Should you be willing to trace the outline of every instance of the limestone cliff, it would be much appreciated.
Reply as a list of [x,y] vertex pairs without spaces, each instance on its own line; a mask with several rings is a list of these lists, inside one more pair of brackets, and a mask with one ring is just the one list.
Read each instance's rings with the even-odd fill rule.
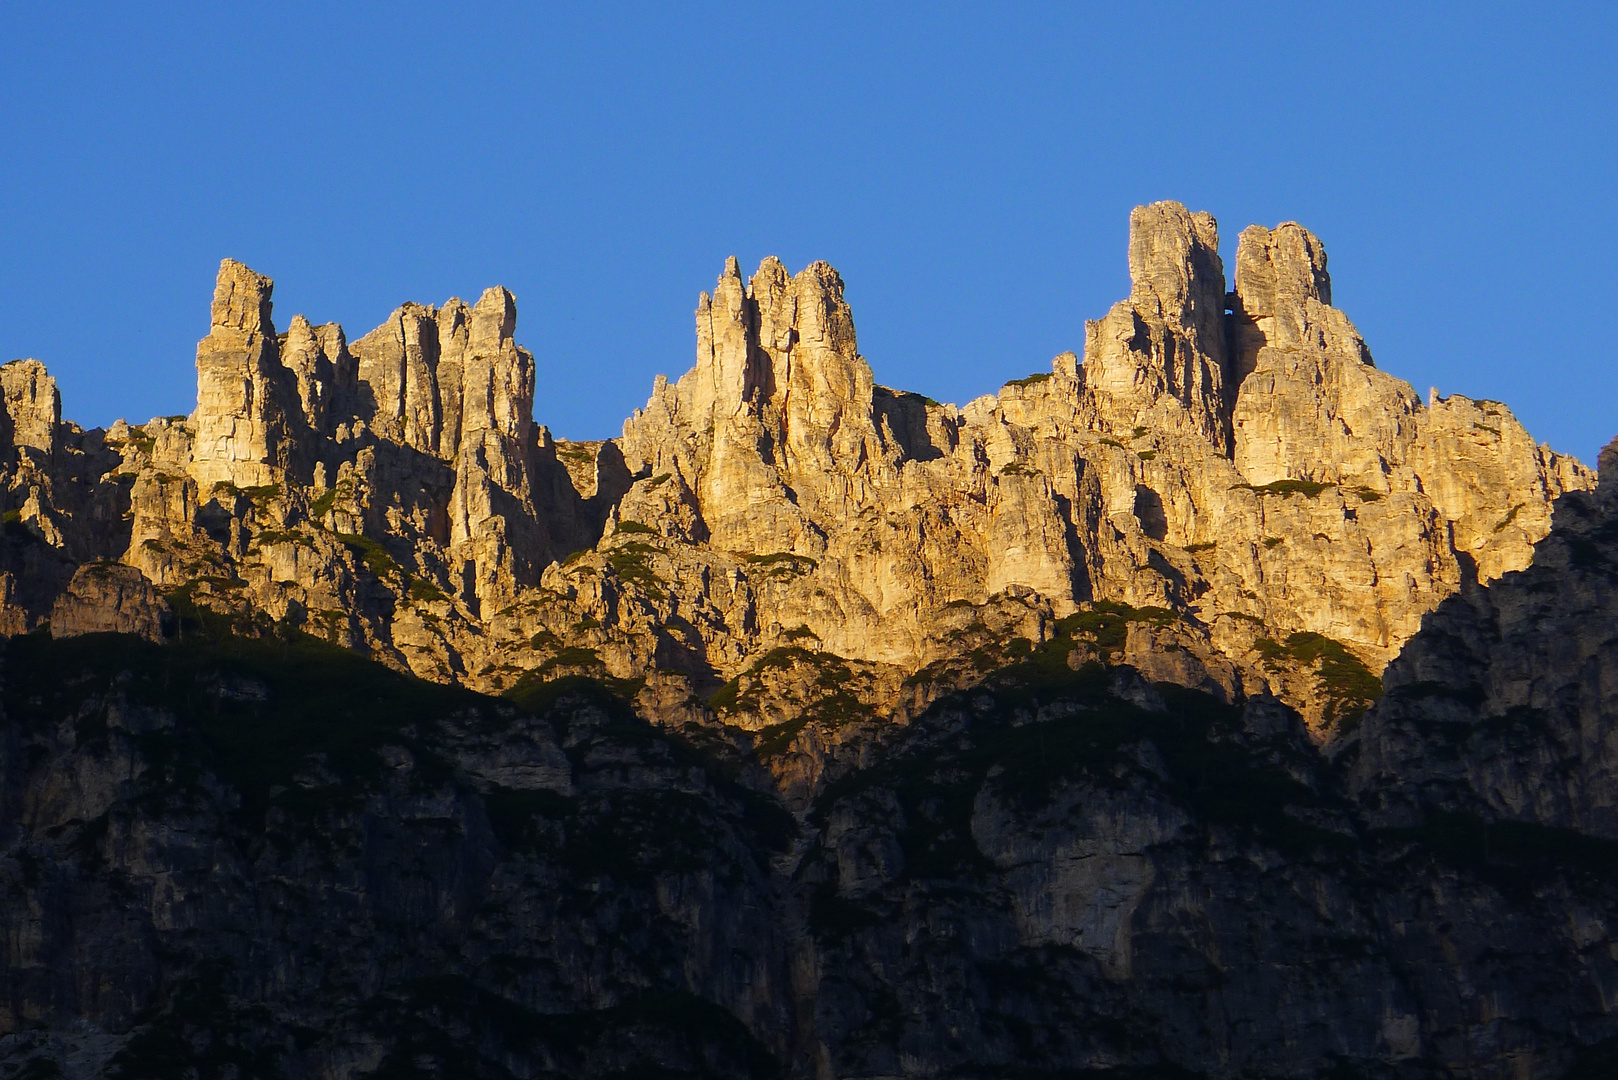
[[228,258],[221,265],[213,299],[210,334],[197,345],[198,403],[192,419],[195,431],[190,472],[205,490],[223,482],[248,487],[274,484],[285,479],[293,444],[284,367],[280,363],[277,337],[271,321],[273,282]]
[[1180,204],[1163,202],[1136,208],[1130,218],[1129,266],[1132,288],[1130,298],[1115,305],[1105,318],[1086,325],[1084,385],[1100,429],[1129,436],[1137,428],[1203,439],[1219,452],[1228,448],[1230,420],[1225,399],[1240,379],[1229,367],[1226,348],[1224,274],[1216,222],[1208,213],[1189,214]]
[[[0,643],[5,740],[0,740],[0,1071],[19,1076],[381,1079],[393,1076],[709,1077],[1036,1076],[1433,1080],[1592,1080],[1618,1061],[1618,847],[1613,838],[1611,601],[1614,501],[1605,492],[1566,499],[1530,570],[1445,601],[1390,673],[1391,692],[1324,754],[1295,713],[1268,696],[1235,706],[1115,662],[1168,654],[1145,633],[1169,618],[1092,606],[1035,646],[1024,636],[1050,615],[1031,592],[1019,595],[1025,619],[996,623],[999,641],[1020,641],[963,691],[827,751],[843,775],[787,814],[769,771],[806,717],[849,712],[854,694],[903,700],[908,690],[852,663],[835,673],[809,649],[786,650],[714,702],[789,717],[758,742],[690,723],[677,735],[637,717],[597,679],[529,679],[501,700],[412,680],[307,636],[247,638],[204,623],[164,645],[95,631],[77,612],[122,611],[127,632],[147,609],[135,571],[102,562],[80,571],[51,629]],[[798,669],[832,677],[827,696],[805,699]]]
[[[1423,403],[1408,385],[1380,371],[1332,295],[1322,243],[1296,224],[1244,230],[1227,284],[1212,216],[1159,202],[1131,214],[1131,295],[1085,329],[1085,352],[959,408],[875,384],[836,270],[817,262],[794,276],[771,257],[746,281],[733,259],[696,309],[696,364],[675,383],[661,378],[616,441],[560,444],[533,423],[534,358],[515,343],[516,301],[503,288],[433,307],[408,302],[359,339],[298,315],[277,335],[269,279],[226,259],[216,284],[209,335],[198,346],[198,400],[192,416],[84,433],[64,423],[51,379],[34,361],[5,367],[7,504],[42,549],[12,554],[0,622],[19,631],[44,620],[78,564],[98,558],[123,561],[191,609],[247,625],[296,627],[428,678],[498,691],[526,673],[588,672],[645,682],[641,707],[674,723],[661,701],[702,701],[787,647],[868,673],[857,708],[898,722],[977,671],[1009,619],[1036,645],[1077,611],[1167,612],[1132,619],[1132,663],[1236,700],[1271,691],[1302,710],[1323,740],[1375,693],[1347,690],[1325,670],[1379,672],[1445,597],[1525,565],[1559,495],[1592,486],[1588,470],[1534,442],[1501,405],[1455,397]],[[709,721],[767,727],[765,713],[697,709]],[[802,753],[821,754],[831,729],[818,723],[800,733]]]
[[1131,214],[1130,295],[1084,329],[1084,352],[960,407],[875,384],[835,269],[767,261],[747,280],[733,259],[697,305],[695,366],[654,389],[616,440],[561,442],[534,423],[535,358],[516,343],[516,300],[501,287],[435,307],[407,302],[367,335],[297,317],[275,332],[269,279],[229,259],[220,267],[193,413],[87,431],[63,420],[56,385],[37,360],[0,366],[0,932],[0,1071],[9,1076],[709,1076],[1467,1077],[1606,1076],[1618,1057],[1613,652],[1617,443],[1592,472],[1536,443],[1497,402],[1428,398],[1380,369],[1333,297],[1323,244],[1296,223],[1243,231],[1227,283],[1214,218],[1161,202]]

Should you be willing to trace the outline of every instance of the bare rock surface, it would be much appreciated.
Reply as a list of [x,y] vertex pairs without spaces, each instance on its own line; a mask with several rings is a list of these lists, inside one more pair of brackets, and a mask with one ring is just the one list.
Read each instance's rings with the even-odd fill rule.
[[137,568],[106,562],[91,562],[79,567],[66,589],[57,599],[50,613],[50,630],[52,638],[64,638],[93,633],[116,633],[129,634],[154,642],[161,642],[172,618],[171,607]]
[[298,315],[276,333],[269,279],[230,259],[220,265],[193,413],[86,431],[64,420],[55,383],[37,360],[0,366],[0,890],[0,1070],[9,1076],[617,1076],[988,1076],[1506,1078],[1598,1075],[1618,1057],[1618,809],[1614,708],[1616,443],[1592,471],[1534,441],[1502,404],[1417,392],[1382,370],[1333,298],[1324,245],[1297,223],[1243,230],[1227,281],[1214,217],[1164,201],[1130,215],[1130,295],[1084,329],[1084,351],[959,407],[876,383],[836,269],[729,263],[697,305],[694,366],[655,386],[616,439],[569,443],[534,422],[535,357],[517,343],[517,300],[502,287],[435,306],[409,302],[360,337]]
[[879,385],[859,346],[840,275],[822,262],[794,274],[772,257],[747,278],[733,259],[696,309],[696,363],[676,381],[660,378],[617,440],[562,444],[534,422],[534,357],[516,343],[516,299],[501,287],[436,307],[409,302],[352,343],[340,327],[294,316],[283,335],[272,324],[271,280],[230,259],[220,265],[192,414],[86,433],[62,421],[54,382],[34,360],[3,367],[8,513],[47,550],[10,553],[0,623],[19,631],[41,622],[77,565],[99,557],[129,564],[192,610],[250,626],[300,629],[430,679],[491,691],[564,670],[683,686],[699,703],[788,645],[923,681],[930,688],[901,699],[872,683],[859,707],[899,722],[966,675],[995,606],[1028,595],[1050,614],[1031,642],[1076,613],[1116,611],[1150,633],[1133,657],[1157,676],[1243,698],[1274,692],[1303,713],[1324,742],[1364,703],[1333,677],[1358,664],[1373,679],[1445,597],[1525,566],[1559,496],[1593,485],[1585,466],[1535,443],[1502,405],[1455,396],[1427,401],[1380,369],[1332,295],[1324,245],[1298,224],[1244,230],[1228,283],[1213,217],[1164,201],[1131,214],[1130,295],[1085,329],[1084,351],[959,408]]
[[1357,784],[1381,821],[1402,824],[1436,813],[1458,813],[1565,828],[1618,840],[1618,443],[1615,439],[1601,454],[1601,483],[1596,491],[1571,494],[1557,503],[1552,532],[1536,547],[1531,564],[1482,589],[1468,589],[1444,602],[1424,620],[1423,630],[1385,674],[1386,694],[1345,749]]
[[286,393],[275,330],[271,321],[273,281],[228,258],[221,265],[213,299],[210,334],[197,345],[198,391],[191,472],[204,488],[220,482],[247,487],[274,484],[284,477],[290,451]]

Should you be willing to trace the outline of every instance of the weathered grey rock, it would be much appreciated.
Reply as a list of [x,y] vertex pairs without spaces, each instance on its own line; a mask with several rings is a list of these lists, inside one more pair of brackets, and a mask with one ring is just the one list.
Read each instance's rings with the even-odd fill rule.
[[1420,402],[1410,386],[1377,370],[1361,337],[1341,312],[1330,306],[1331,290],[1324,249],[1317,238],[1293,222],[1269,230],[1253,225],[1240,234],[1232,315],[1233,365],[1240,380],[1233,413],[1234,462],[1248,482],[1262,486],[1279,480],[1298,479],[1358,484],[1380,491],[1388,489],[1388,473],[1405,462],[1416,432]]
[[516,600],[520,587],[536,585],[545,543],[532,496],[534,366],[532,356],[512,342],[516,318],[515,299],[503,288],[489,288],[471,310],[470,329],[461,369],[461,418],[456,477],[449,510],[449,557],[466,569],[461,573],[472,580],[472,596],[481,607],[496,610]]
[[90,562],[79,567],[65,591],[55,602],[50,615],[50,633],[53,638],[67,638],[93,633],[128,633],[155,642],[162,641],[172,619],[171,607],[137,568],[108,562]]
[[1013,685],[1001,696],[991,684],[927,713],[870,767],[835,785],[815,808],[812,843],[793,876],[809,894],[813,964],[803,964],[813,1037],[802,1056],[836,1076],[992,1075],[1032,1069],[1172,1075],[1312,1077],[1326,1075],[1505,1077],[1563,1075],[1584,1044],[1603,1042],[1618,1032],[1604,989],[1617,975],[1610,947],[1615,904],[1608,844],[1544,829],[1524,842],[1469,817],[1384,833],[1356,818],[1295,717],[1269,702],[1244,714],[1178,698],[1147,710]]
[[1590,474],[1577,463],[1536,444],[1502,404],[1456,397],[1440,400],[1435,391],[1426,409],[1410,385],[1376,370],[1362,339],[1341,312],[1332,307],[1325,252],[1318,239],[1293,222],[1270,230],[1252,226],[1241,235],[1231,327],[1235,369],[1243,375],[1234,408],[1234,463],[1248,483],[1259,486],[1294,480],[1325,482],[1377,494],[1400,490],[1428,498],[1451,525],[1453,547],[1482,581],[1525,566],[1534,542],[1549,529],[1549,505],[1564,492],[1590,486]]
[[[204,670],[120,669],[116,660],[75,669],[79,724],[52,712],[61,685],[8,665],[7,690],[27,689],[21,708],[8,709],[7,798],[0,805],[0,878],[13,898],[0,913],[12,949],[0,963],[0,1068],[81,1078],[200,1066],[332,1079],[370,1074],[401,1055],[434,1073],[497,1066],[529,1075],[606,1076],[659,1067],[745,1080],[790,1039],[790,974],[770,918],[769,852],[737,787],[717,767],[695,766],[649,728],[626,739],[615,718],[586,697],[540,718],[485,699],[436,695],[412,702],[409,687],[354,666],[365,691],[414,711],[423,725],[415,737],[396,737],[381,714],[360,713],[382,738],[323,764],[288,707],[345,689],[325,674],[301,680],[296,665],[243,668],[222,656]],[[452,1036],[424,1054],[410,1044],[502,1006],[489,963],[543,974],[519,977],[523,1034],[503,1021],[499,1045]],[[246,729],[262,721],[278,730],[233,732],[249,761],[202,752],[209,716]],[[553,837],[608,835],[622,831],[602,862],[550,844]],[[649,990],[676,1004],[672,1013],[639,1006]],[[354,714],[331,717],[316,730],[339,737]],[[420,1007],[455,1015],[444,1024],[411,1015]]]
[[[86,433],[62,421],[50,376],[30,361],[2,368],[0,633],[162,633],[165,590],[247,633],[276,632],[266,671],[294,628],[435,681],[499,691],[572,675],[621,680],[641,717],[684,733],[680,750],[625,715],[574,702],[543,718],[454,695],[419,715],[422,685],[358,726],[328,705],[308,747],[308,711],[276,712],[290,685],[326,670],[327,654],[283,683],[218,664],[187,674],[197,649],[136,651],[154,662],[31,690],[16,659],[53,646],[34,635],[8,645],[0,868],[12,960],[0,965],[0,1061],[92,1074],[141,1047],[259,1048],[296,1076],[475,1066],[485,1074],[610,1075],[645,1066],[746,1076],[723,1046],[767,1047],[800,1075],[991,1075],[1019,1070],[1190,1070],[1192,1075],[1558,1076],[1581,1046],[1614,1036],[1616,877],[1488,848],[1503,825],[1586,855],[1617,836],[1611,686],[1614,485],[1533,441],[1499,404],[1416,394],[1379,370],[1332,299],[1323,246],[1298,225],[1244,231],[1228,303],[1213,218],[1165,202],[1131,216],[1131,296],[1088,329],[1087,351],[958,408],[874,384],[835,270],[765,261],[745,283],[733,259],[698,308],[696,364],[604,443],[561,443],[533,423],[534,358],[515,343],[516,300],[502,288],[436,308],[408,304],[348,350],[341,329],[297,318],[277,341],[266,279],[227,261],[200,357],[197,413]],[[730,1042],[616,1024],[666,993],[717,1022]],[[801,844],[754,836],[775,794],[801,815]],[[237,742],[268,732],[248,776],[227,776]],[[1482,855],[1437,834],[1448,822],[1484,839]],[[628,1033],[577,1048],[571,1028]],[[1400,648],[1383,701],[1355,727]],[[224,1010],[195,1019],[196,985]],[[725,758],[710,776],[691,746]]]
[[1191,213],[1178,203],[1160,202],[1134,209],[1130,219],[1129,265],[1132,289],[1130,298],[1115,305],[1104,319],[1086,323],[1084,388],[1103,430],[1128,434],[1137,426],[1160,432],[1201,436],[1222,452],[1228,446],[1227,382],[1224,317],[1225,288],[1216,221],[1207,213]]
[[281,360],[294,379],[304,423],[312,434],[331,435],[334,401],[344,377],[353,378],[354,361],[347,351],[345,336],[340,326],[333,323],[314,328],[302,314],[294,317],[280,345]]
[[[18,367],[9,396],[36,446],[10,473],[8,495],[22,523],[71,560],[113,556],[170,589],[204,578],[242,584],[201,589],[204,601],[243,616],[286,619],[425,676],[496,690],[561,656],[594,655],[603,673],[703,695],[789,641],[882,671],[968,679],[976,624],[1006,598],[1029,589],[1056,619],[1098,602],[1170,610],[1175,624],[1136,620],[1130,663],[1235,700],[1266,689],[1289,701],[1328,740],[1353,708],[1323,692],[1317,660],[1297,660],[1286,644],[1294,634],[1326,636],[1377,673],[1446,595],[1524,565],[1558,495],[1590,485],[1588,470],[1532,441],[1501,406],[1454,397],[1424,405],[1407,385],[1380,372],[1332,299],[1323,245],[1296,224],[1244,231],[1228,302],[1213,218],[1162,202],[1131,215],[1131,296],[1088,329],[1086,352],[959,408],[874,385],[836,270],[817,262],[795,275],[771,257],[746,281],[733,259],[698,308],[696,364],[675,383],[661,377],[620,438],[587,450],[555,441],[533,423],[534,358],[515,343],[516,300],[502,288],[436,308],[408,303],[349,348],[339,327],[295,319],[279,343],[269,322],[269,280],[227,261],[217,286],[213,331],[199,350],[199,407],[191,422],[159,421],[110,433],[93,468],[86,438],[56,434],[47,375]],[[889,697],[872,682],[867,705],[907,717],[929,699]]]
[[463,407],[462,398],[463,367],[470,341],[472,310],[464,301],[452,297],[437,311],[437,340],[439,352],[434,372],[442,419],[437,449],[440,456],[452,457],[460,445]]
[[4,409],[9,446],[13,453],[29,456],[37,467],[43,467],[49,464],[56,448],[61,420],[61,400],[55,381],[38,360],[15,360],[0,367],[0,391],[4,396]]
[[397,309],[384,324],[352,343],[350,347],[357,360],[359,399],[354,412],[375,434],[429,453],[437,453],[441,414],[434,371],[438,357],[437,323],[435,310],[416,304],[406,304]]

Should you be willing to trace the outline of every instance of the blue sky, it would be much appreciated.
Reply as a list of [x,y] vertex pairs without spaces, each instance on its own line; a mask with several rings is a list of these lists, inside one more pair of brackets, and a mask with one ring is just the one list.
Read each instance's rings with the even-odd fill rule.
[[863,4],[778,5],[413,5],[6,5],[0,12],[0,303],[0,358],[38,356],[59,378],[67,416],[89,425],[191,410],[194,356],[219,258],[234,257],[275,278],[278,327],[298,311],[361,335],[405,299],[433,303],[501,282],[519,298],[518,337],[538,358],[536,417],[565,438],[609,437],[648,395],[654,373],[680,374],[692,363],[694,303],[733,253],[749,268],[773,252],[795,270],[818,257],[842,271],[864,351],[880,382],[963,403],[1082,345],[1084,324],[1125,294],[1128,208],[1165,197],[1217,215],[1228,261],[1245,224],[1300,220],[1326,242],[1337,301],[1364,333],[1379,366],[1417,385],[1506,401],[1537,437],[1587,460],[1618,430],[1618,369],[1614,355],[1618,21],[1609,5]]

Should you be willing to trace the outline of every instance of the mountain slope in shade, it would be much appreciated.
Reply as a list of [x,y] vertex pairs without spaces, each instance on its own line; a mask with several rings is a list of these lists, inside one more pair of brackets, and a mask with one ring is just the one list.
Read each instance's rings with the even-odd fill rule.
[[[1537,690],[1570,708],[1490,711],[1491,695],[1410,692],[1405,670],[1460,641],[1457,610],[1497,612],[1472,666],[1441,667],[1492,688],[1514,686],[1513,643],[1543,638],[1543,607],[1512,602],[1512,594],[1591,593],[1571,627],[1592,628],[1618,552],[1618,503],[1606,490],[1568,500],[1529,570],[1445,603],[1392,669],[1390,691],[1353,732],[1323,750],[1297,713],[1271,697],[1236,705],[1095,657],[1118,637],[1083,615],[898,728],[879,729],[797,816],[780,800],[768,759],[783,750],[692,724],[679,735],[641,720],[612,687],[580,676],[525,680],[502,699],[423,682],[306,636],[239,638],[221,618],[197,618],[165,645],[122,634],[19,635],[5,647],[0,879],[6,891],[1,1059],[24,1076],[868,1076],[881,1075],[1427,1077],[1601,1076],[1617,1054],[1618,842],[1600,811],[1612,798],[1599,747],[1618,700],[1591,672],[1606,652],[1542,666]],[[1447,754],[1419,750],[1432,775],[1369,767],[1410,749],[1409,732],[1448,735]],[[1524,787],[1557,796],[1526,807],[1509,802]]]

